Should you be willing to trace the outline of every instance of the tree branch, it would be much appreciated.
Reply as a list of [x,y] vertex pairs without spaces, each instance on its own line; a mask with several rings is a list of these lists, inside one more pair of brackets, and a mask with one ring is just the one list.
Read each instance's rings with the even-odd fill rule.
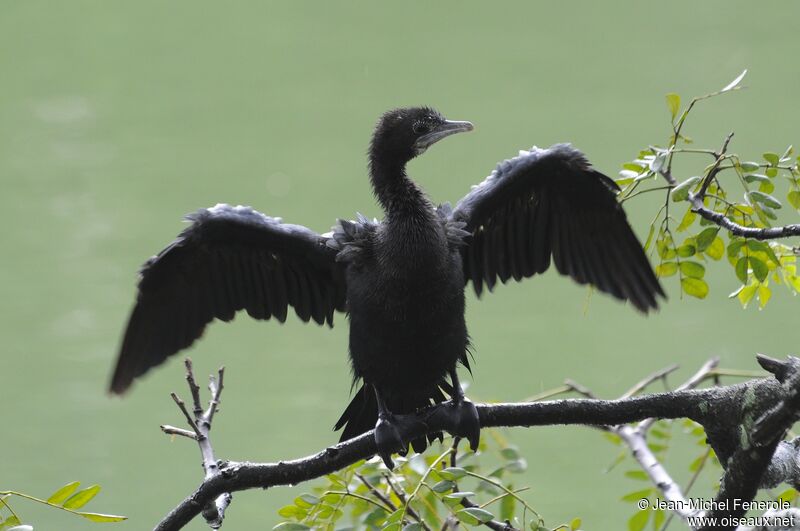
[[[193,401],[193,415],[189,413],[184,402],[173,392],[171,396],[185,417],[193,431],[185,430],[166,425],[160,426],[163,432],[172,435],[179,435],[193,439],[197,442],[202,456],[206,482],[220,475],[220,464],[216,459],[209,435],[214,414],[217,410],[223,385],[224,367],[219,368],[216,380],[212,375],[209,379],[209,387],[212,397],[206,410],[202,406],[200,396],[200,389],[195,380],[191,358],[185,358],[186,378]],[[204,518],[212,529],[219,529],[222,525],[225,512],[232,499],[230,491],[224,491],[204,502],[200,507]]]
[[754,228],[756,227],[746,227],[735,222],[730,219],[723,214],[712,210],[704,206],[702,200],[698,200],[696,196],[690,194],[689,200],[692,206],[692,210],[705,219],[714,223],[721,227],[730,231],[733,235],[747,238],[751,238],[759,240],[767,240],[784,238],[794,236],[800,236],[800,224],[792,224],[776,227]]
[[[554,425],[618,426],[654,418],[662,419],[689,418],[704,426],[710,444],[726,470],[718,499],[751,500],[765,476],[771,484],[783,481],[799,484],[797,469],[785,465],[799,456],[795,443],[779,443],[800,408],[800,361],[791,357],[786,362],[762,358],[758,361],[776,377],[751,380],[730,386],[699,389],[688,389],[706,378],[714,367],[713,360],[678,390],[611,400],[589,399],[565,399],[531,403],[476,404],[482,427],[524,427]],[[279,485],[292,485],[323,476],[375,455],[377,449],[372,431],[304,458],[274,463],[220,462],[218,472],[208,475],[198,489],[177,506],[155,527],[155,531],[172,531],[180,529],[217,498],[227,493],[254,488],[267,488]],[[417,421],[407,435],[412,439],[431,433],[452,431],[451,419],[438,405],[415,415]],[[782,450],[772,458],[777,446]],[[640,424],[637,429],[647,428],[648,424]]]
[[[724,214],[708,208],[704,205],[704,200],[708,187],[721,169],[721,164],[724,160],[733,133],[729,133],[726,137],[719,152],[713,153],[716,159],[703,180],[697,194],[690,193],[688,197],[692,210],[703,218],[729,231],[736,236],[761,240],[767,240],[785,238],[795,236],[800,236],[800,224],[792,224],[776,227],[766,227],[762,228],[748,227],[738,224]],[[678,183],[671,173],[672,152],[671,151],[668,166],[659,172],[669,185],[673,187]]]

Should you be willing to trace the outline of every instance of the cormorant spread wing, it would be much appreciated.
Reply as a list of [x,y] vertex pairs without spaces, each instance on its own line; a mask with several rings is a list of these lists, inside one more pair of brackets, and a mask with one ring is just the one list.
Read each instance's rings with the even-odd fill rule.
[[534,148],[500,164],[482,183],[474,187],[453,209],[450,219],[469,233],[462,251],[465,282],[472,281],[476,293],[480,296],[484,283],[491,292],[498,278],[504,284],[510,277],[519,280],[547,270],[552,258],[557,270],[581,284],[588,283],[619,299],[628,300],[643,313],[658,307],[656,295],[665,296],[641,246],[628,223],[624,212],[616,198],[619,189],[614,181],[593,169],[582,153],[567,144],[559,144],[547,149]]
[[[344,269],[336,260],[337,250],[329,245],[332,237],[322,236],[302,226],[287,224],[246,207],[221,204],[186,216],[191,224],[167,247],[145,264],[141,270],[137,298],[126,329],[110,388],[113,393],[124,393],[135,378],[179,351],[189,346],[202,335],[206,325],[215,318],[229,322],[238,310],[245,309],[253,318],[285,320],[290,304],[302,321],[332,324],[334,310],[344,311],[346,296]],[[339,240],[348,238],[340,233]]]

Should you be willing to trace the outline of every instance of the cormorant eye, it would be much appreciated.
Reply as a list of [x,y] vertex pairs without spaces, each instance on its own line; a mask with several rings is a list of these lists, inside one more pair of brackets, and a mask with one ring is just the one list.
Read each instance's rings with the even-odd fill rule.
[[416,134],[424,134],[429,132],[430,130],[430,126],[428,123],[424,122],[416,122],[413,126],[413,132]]

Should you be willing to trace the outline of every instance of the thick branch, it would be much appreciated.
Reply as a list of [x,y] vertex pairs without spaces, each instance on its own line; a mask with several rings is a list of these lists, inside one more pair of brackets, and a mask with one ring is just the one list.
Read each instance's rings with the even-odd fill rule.
[[[702,389],[686,389],[614,400],[570,399],[531,403],[501,404],[476,404],[482,427],[523,427],[565,424],[596,426],[616,426],[642,421],[638,428],[647,428],[651,419],[691,418],[705,427],[709,442],[726,470],[719,499],[735,496],[742,500],[752,499],[767,469],[770,483],[785,481],[797,482],[797,467],[785,466],[799,455],[793,443],[782,443],[774,461],[772,455],[800,405],[800,364],[791,358],[788,362],[761,359],[762,366],[777,377],[752,380],[731,386]],[[309,457],[279,463],[257,463],[233,462],[221,463],[218,474],[207,478],[194,493],[183,501],[156,526],[156,531],[179,530],[220,495],[241,490],[296,484],[328,474],[376,454],[374,435],[372,431],[331,447]],[[411,440],[426,434],[453,430],[451,415],[442,414],[443,407],[436,406],[418,415],[407,435]],[[683,386],[696,385],[694,377]],[[749,441],[743,449],[741,441]]]
[[[779,400],[765,408],[763,402],[760,407],[748,407],[749,403],[758,402],[757,390],[744,398],[742,410],[744,414],[737,433],[740,438],[740,443],[724,463],[726,469],[716,500],[720,502],[726,502],[729,509],[721,510],[718,505],[708,516],[719,518],[727,516],[737,518],[744,516],[746,512],[743,508],[734,506],[733,500],[752,500],[763,483],[763,476],[768,472],[773,474],[783,472],[790,474],[796,472],[797,465],[789,469],[783,469],[783,464],[787,461],[796,463],[798,454],[795,444],[787,443],[782,446],[782,452],[777,456],[780,461],[771,467],[776,449],[788,430],[795,421],[800,410],[800,358],[789,357],[785,363],[760,356],[759,360],[765,369],[774,371],[776,378],[780,383],[782,394]],[[767,477],[768,483],[796,480],[796,475],[787,477]]]
[[[476,404],[482,427],[538,426],[560,424],[613,425],[639,421],[650,417],[673,418],[689,416],[698,419],[703,418],[702,409],[717,398],[715,388],[639,396],[622,400],[593,400],[571,399],[534,403],[506,404]],[[292,485],[329,474],[375,454],[377,450],[372,430],[358,437],[331,447],[306,458],[276,463],[247,463],[229,462],[221,465],[219,474],[205,480],[201,486],[170,513],[155,529],[159,531],[178,530],[198,514],[209,501],[224,493],[256,488],[266,488],[279,485]],[[450,416],[438,415],[435,407],[425,418],[425,424],[420,423],[408,434],[411,439],[427,434],[449,430]]]

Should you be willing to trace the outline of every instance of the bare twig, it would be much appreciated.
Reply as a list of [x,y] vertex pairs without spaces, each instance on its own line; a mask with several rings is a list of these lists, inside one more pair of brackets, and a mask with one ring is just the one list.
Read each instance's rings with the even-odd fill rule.
[[621,396],[621,398],[625,398],[636,395],[657,380],[662,380],[666,383],[666,376],[673,372],[679,368],[678,364],[674,364],[655,372],[649,375],[634,385],[634,386]]
[[[203,467],[205,471],[205,482],[217,477],[222,473],[221,465],[217,460],[209,436],[213,416],[219,406],[223,378],[224,368],[220,368],[218,372],[218,378],[210,377],[209,387],[212,397],[206,410],[202,407],[199,389],[194,376],[191,359],[186,358],[185,362],[186,372],[186,380],[192,396],[194,415],[190,414],[183,400],[172,392],[171,396],[185,417],[193,431],[186,430],[163,424],[160,429],[165,433],[172,435],[178,435],[194,439],[198,444],[203,460]],[[232,499],[230,492],[222,492],[213,499],[202,504],[202,514],[208,525],[213,529],[221,528],[224,518],[224,514]]]
[[[358,473],[354,474],[368,489],[375,497],[383,503],[390,512],[394,512],[397,508],[391,501],[388,497],[387,497],[370,483],[365,477]],[[416,517],[412,512],[413,509],[408,512],[412,517]],[[418,517],[415,518],[419,521]]]
[[196,441],[198,438],[196,433],[192,431],[187,430],[169,425],[161,425],[160,427],[163,432],[170,435],[176,435],[186,437],[192,439]]

